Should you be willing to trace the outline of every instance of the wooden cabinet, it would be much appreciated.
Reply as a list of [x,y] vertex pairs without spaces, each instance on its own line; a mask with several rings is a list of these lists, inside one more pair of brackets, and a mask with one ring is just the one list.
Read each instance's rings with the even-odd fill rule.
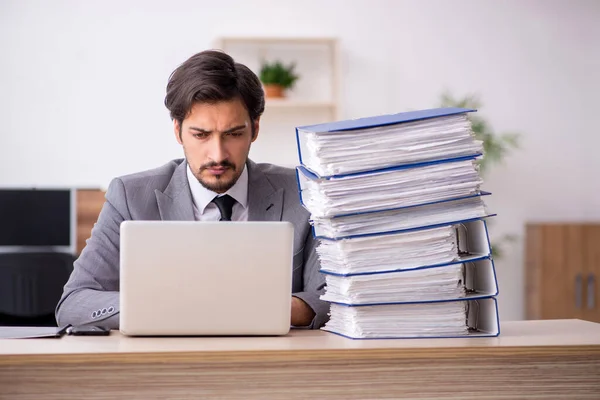
[[86,241],[91,235],[91,231],[97,220],[105,200],[105,192],[101,190],[97,190],[77,189],[77,196],[76,204],[77,232],[76,231],[77,242],[76,253],[80,254],[84,247]]
[[575,318],[600,322],[600,308],[598,303],[600,267],[600,224],[549,224],[528,224],[526,228],[526,302],[528,319],[554,319]]

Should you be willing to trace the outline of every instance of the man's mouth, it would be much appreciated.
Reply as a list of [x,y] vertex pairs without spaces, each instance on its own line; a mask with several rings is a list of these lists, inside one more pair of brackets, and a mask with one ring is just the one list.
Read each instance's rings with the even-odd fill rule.
[[224,167],[218,166],[220,167],[211,167],[206,169],[212,174],[215,175],[220,175],[224,173],[228,170],[228,167]]

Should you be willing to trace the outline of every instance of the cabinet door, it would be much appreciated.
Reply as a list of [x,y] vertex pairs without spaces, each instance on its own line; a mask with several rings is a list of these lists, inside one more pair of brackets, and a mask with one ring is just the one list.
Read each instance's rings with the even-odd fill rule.
[[583,240],[584,234],[582,225],[548,224],[543,227],[542,235],[543,247],[542,270],[541,305],[542,311],[541,319],[560,319],[583,318],[584,314],[583,303],[583,291],[584,277],[582,272],[584,263]]
[[583,319],[585,315],[584,303],[585,289],[585,278],[584,274],[585,262],[585,236],[586,238],[585,226],[581,224],[569,224],[564,226],[565,236],[565,254],[563,271],[566,282],[565,287],[566,290],[563,297],[566,304],[565,308],[570,311],[565,314],[563,318],[572,318]]
[[583,273],[584,299],[583,300],[584,315],[582,319],[596,322],[600,322],[600,310],[598,297],[600,270],[600,225],[585,225],[584,257],[585,263]]
[[105,193],[100,190],[77,190],[77,230],[76,234],[77,238],[77,254],[80,254],[86,244],[86,240],[90,238],[92,229],[97,220],[105,200]]
[[[526,238],[525,247],[525,289],[526,311],[526,318],[533,320],[542,319],[542,296],[543,284],[542,280],[543,274],[543,256],[544,252],[543,233],[543,227],[538,224],[527,224],[525,238]],[[503,288],[500,287],[500,295],[501,297]]]

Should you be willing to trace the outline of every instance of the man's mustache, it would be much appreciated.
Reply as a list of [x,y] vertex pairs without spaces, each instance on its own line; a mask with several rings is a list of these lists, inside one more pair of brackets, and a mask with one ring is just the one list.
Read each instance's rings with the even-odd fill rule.
[[230,168],[235,171],[236,168],[234,164],[226,160],[225,160],[218,163],[216,162],[211,162],[203,165],[199,168],[201,172],[202,171],[206,169],[218,167],[225,168]]

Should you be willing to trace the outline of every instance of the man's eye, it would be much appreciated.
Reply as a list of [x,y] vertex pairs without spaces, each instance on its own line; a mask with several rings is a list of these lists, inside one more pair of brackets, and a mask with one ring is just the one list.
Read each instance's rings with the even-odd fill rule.
[[195,133],[194,132],[193,137],[200,139],[206,138],[208,137],[208,133]]
[[241,132],[231,132],[226,135],[236,137],[242,136],[243,133]]

